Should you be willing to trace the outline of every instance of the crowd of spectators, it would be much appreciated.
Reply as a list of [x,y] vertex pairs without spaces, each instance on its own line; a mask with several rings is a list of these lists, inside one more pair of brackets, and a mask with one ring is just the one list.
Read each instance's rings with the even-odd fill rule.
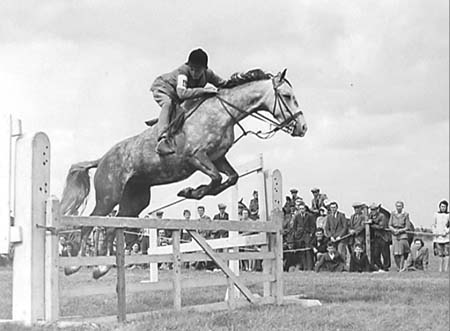
[[[326,271],[338,272],[343,271],[357,272],[388,271],[391,267],[391,255],[397,271],[418,270],[428,270],[429,253],[422,239],[414,238],[415,230],[408,213],[404,209],[404,203],[400,201],[395,202],[395,210],[390,213],[378,203],[366,204],[359,202],[353,203],[354,213],[348,218],[339,209],[338,202],[329,200],[326,194],[320,192],[320,188],[312,188],[312,199],[309,205],[298,194],[298,189],[290,189],[291,196],[287,196],[283,208],[284,219],[283,226],[284,271],[298,270],[305,271],[313,270],[317,272]],[[433,253],[439,257],[439,271],[447,271],[449,258],[449,229],[450,225],[447,200],[439,202],[439,210],[435,213],[433,227]],[[258,192],[254,191],[248,206],[241,200],[238,205],[238,215],[240,221],[259,220],[259,209]],[[211,218],[202,204],[198,206],[196,220],[207,222],[218,220],[229,220],[226,204],[219,203],[217,213]],[[142,229],[137,242],[126,252],[130,254],[146,254],[149,247],[149,229]],[[215,263],[210,261],[200,261],[184,265],[194,269],[204,269],[212,271],[217,269]],[[158,230],[157,246],[171,245],[171,230]],[[228,238],[228,232],[223,230],[213,231],[206,230],[199,233],[206,239]],[[245,271],[261,271],[261,261],[240,261],[240,268]],[[70,255],[71,245],[61,238],[61,255]],[[190,242],[193,238],[183,229],[181,236],[182,242]],[[191,211],[187,209],[183,211],[183,219],[190,220],[192,216]],[[244,251],[259,251],[259,246],[240,248]],[[163,218],[163,211],[159,211],[147,217]],[[370,237],[366,238],[366,227],[370,228]],[[160,268],[170,268],[170,264],[160,264]],[[370,252],[367,251],[366,243],[370,243]]]
[[[416,270],[428,270],[429,253],[421,238],[414,238],[415,230],[408,213],[404,211],[404,203],[400,201],[395,202],[395,210],[390,213],[378,203],[373,203],[369,206],[360,202],[355,202],[352,206],[355,212],[348,218],[340,210],[337,202],[328,200],[327,195],[320,192],[319,187],[311,190],[313,198],[309,207],[299,195],[297,189],[291,189],[291,196],[287,196],[283,209],[284,215],[284,271],[298,270],[331,271],[369,272],[374,271],[388,271],[391,267],[391,254],[397,271]],[[440,257],[439,271],[448,271],[449,239],[449,229],[448,202],[444,200],[439,203],[439,210],[435,215],[433,227],[434,254]],[[366,230],[367,226],[370,233],[366,239]],[[365,244],[370,244],[370,252]]]

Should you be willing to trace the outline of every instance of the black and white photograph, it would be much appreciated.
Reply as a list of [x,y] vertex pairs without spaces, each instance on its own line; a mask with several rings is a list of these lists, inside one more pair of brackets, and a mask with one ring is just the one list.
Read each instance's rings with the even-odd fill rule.
[[450,330],[450,219],[449,2],[445,0],[285,0],[140,1],[134,0],[8,0],[0,3],[0,181],[0,330],[235,331],[373,331]]

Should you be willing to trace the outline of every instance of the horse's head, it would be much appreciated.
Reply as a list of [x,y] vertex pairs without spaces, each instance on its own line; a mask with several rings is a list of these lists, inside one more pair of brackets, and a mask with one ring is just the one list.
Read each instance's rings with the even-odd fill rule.
[[297,137],[295,136],[303,137],[306,133],[307,129],[307,125],[302,111],[300,110],[298,102],[294,94],[292,86],[286,78],[285,79],[287,69],[285,69],[273,77],[272,80],[274,93],[272,98],[268,102],[268,107],[272,107],[271,111],[273,116],[280,122],[279,129],[289,132],[292,136]]

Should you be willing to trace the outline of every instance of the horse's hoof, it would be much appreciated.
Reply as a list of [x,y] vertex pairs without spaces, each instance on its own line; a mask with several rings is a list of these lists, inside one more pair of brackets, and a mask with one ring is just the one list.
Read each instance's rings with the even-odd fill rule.
[[192,196],[192,191],[195,190],[191,187],[187,187],[189,188],[185,188],[178,192],[177,196],[187,198],[191,198]]
[[65,267],[64,269],[64,273],[67,277],[68,276],[77,272],[81,269],[81,266],[72,266],[70,267]]
[[95,268],[94,267],[93,273],[93,277],[94,279],[98,279],[102,277],[103,276],[108,273],[108,272],[111,268],[111,266],[99,266]]

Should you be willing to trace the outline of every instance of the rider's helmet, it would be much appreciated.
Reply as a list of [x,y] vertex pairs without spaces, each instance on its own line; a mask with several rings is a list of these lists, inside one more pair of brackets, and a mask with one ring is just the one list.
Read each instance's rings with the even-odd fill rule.
[[202,49],[200,48],[194,50],[189,54],[188,61],[187,63],[190,65],[202,67],[207,68],[208,62],[208,56],[206,52]]

